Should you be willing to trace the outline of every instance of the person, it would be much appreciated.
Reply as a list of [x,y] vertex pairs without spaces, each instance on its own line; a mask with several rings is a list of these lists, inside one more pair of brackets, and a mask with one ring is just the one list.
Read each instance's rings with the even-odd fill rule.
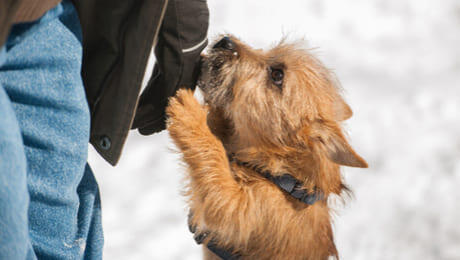
[[[87,162],[88,140],[104,158],[114,166],[118,161],[127,135],[131,128],[147,135],[163,130],[165,126],[165,108],[169,98],[180,88],[194,88],[199,73],[200,53],[207,44],[207,32],[209,16],[206,0],[139,0],[135,1],[115,0],[106,1],[98,0],[0,0],[0,230],[0,259],[102,259],[103,235],[101,221],[101,207],[97,183]],[[152,75],[143,93],[139,95],[144,74],[152,45],[155,49],[156,64]]]

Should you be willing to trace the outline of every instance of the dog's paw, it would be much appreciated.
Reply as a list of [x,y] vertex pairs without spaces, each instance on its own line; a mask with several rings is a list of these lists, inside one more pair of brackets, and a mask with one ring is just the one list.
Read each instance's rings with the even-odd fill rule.
[[[206,120],[207,112],[204,108],[196,99],[193,95],[192,91],[185,89],[180,89],[175,96],[170,99],[169,104],[166,110],[166,113],[168,117],[167,125],[168,129],[174,128],[194,128],[198,127],[202,125],[206,125]],[[184,130],[188,129],[181,129]]]
[[193,222],[193,213],[192,209],[189,213],[188,218],[188,223],[189,231],[194,235],[193,237],[197,244],[202,244],[207,239],[210,234],[210,232],[205,229],[206,228],[201,227],[196,223]]

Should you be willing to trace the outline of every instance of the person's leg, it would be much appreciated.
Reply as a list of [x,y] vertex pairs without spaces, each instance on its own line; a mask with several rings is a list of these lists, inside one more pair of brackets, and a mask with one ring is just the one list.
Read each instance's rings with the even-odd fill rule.
[[87,163],[83,177],[77,189],[77,192],[79,196],[80,203],[86,206],[80,208],[78,213],[79,215],[79,230],[87,236],[85,253],[83,259],[101,259],[102,257],[103,236],[102,232],[101,207],[98,186],[92,171]]
[[31,259],[33,255],[30,242],[27,216],[29,201],[29,194],[27,189],[26,174],[26,159],[20,130],[10,100],[1,84],[0,85],[0,186],[0,259],[25,259],[29,253]]
[[29,234],[35,253],[39,259],[102,259],[102,228],[100,218],[100,204],[97,184],[86,162],[90,127],[90,115],[80,74],[82,53],[78,18],[70,1],[65,0],[34,24],[23,24],[14,26],[7,43],[7,58],[0,70],[0,82],[4,87],[12,103],[21,131],[27,163],[27,182],[30,199],[28,214],[29,226]]

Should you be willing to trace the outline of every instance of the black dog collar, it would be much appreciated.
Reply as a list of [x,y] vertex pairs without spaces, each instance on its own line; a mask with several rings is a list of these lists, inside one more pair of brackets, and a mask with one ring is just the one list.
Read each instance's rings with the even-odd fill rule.
[[277,186],[282,190],[286,192],[293,197],[302,202],[309,205],[312,205],[316,202],[324,199],[324,194],[320,190],[315,187],[313,190],[303,189],[303,183],[288,173],[283,174],[274,176],[270,171],[262,171],[260,167],[254,166],[247,162],[243,162],[238,160],[233,156],[229,156],[229,162],[235,162],[239,165],[253,170],[273,183]]

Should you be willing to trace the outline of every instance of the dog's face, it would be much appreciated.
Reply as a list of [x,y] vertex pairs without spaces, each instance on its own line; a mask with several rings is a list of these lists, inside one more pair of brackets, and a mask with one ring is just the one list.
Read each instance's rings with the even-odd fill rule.
[[250,145],[268,145],[277,146],[302,144],[309,148],[318,145],[317,150],[324,150],[330,159],[340,164],[362,167],[367,166],[363,159],[356,155],[343,137],[339,123],[352,115],[351,109],[340,96],[334,76],[315,58],[298,44],[288,44],[282,43],[267,51],[253,49],[233,37],[226,36],[218,40],[203,59],[203,68],[198,84],[203,91],[205,100],[210,106],[224,111],[226,119],[231,122],[238,137]]

